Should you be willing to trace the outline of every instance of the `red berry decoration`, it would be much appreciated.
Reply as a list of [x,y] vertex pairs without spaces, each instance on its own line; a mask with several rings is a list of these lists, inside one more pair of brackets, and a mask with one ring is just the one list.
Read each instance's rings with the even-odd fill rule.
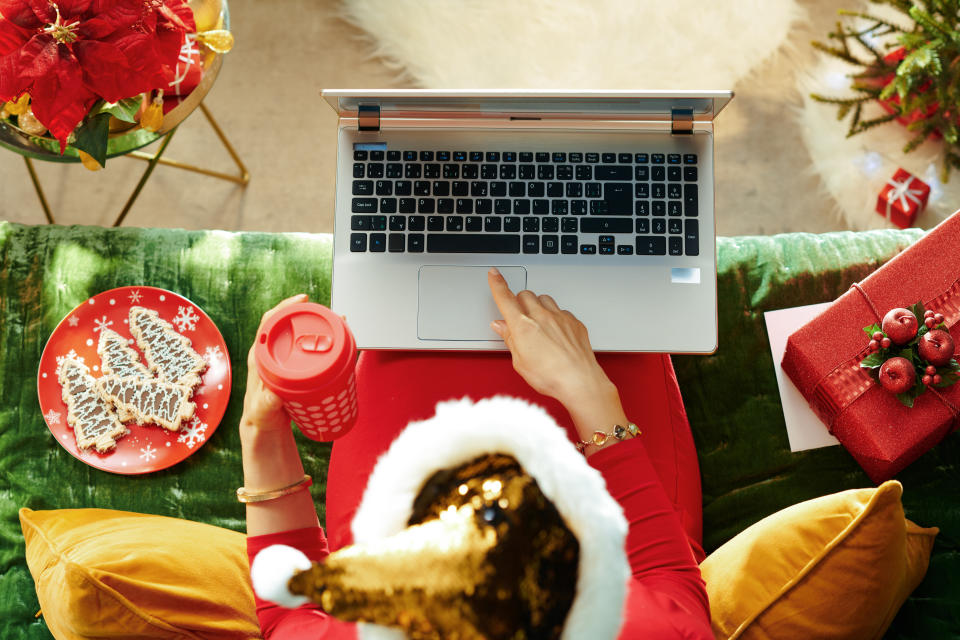
[[876,340],[872,340],[868,343],[868,347],[871,352],[875,352],[878,351],[880,347],[880,343]]
[[890,347],[892,343],[890,339],[888,338],[883,338],[880,342],[880,346],[885,349]]
[[929,309],[924,312],[924,318],[931,317],[935,316],[935,312],[931,309]]
[[917,334],[919,326],[916,316],[910,311],[904,308],[893,308],[884,317],[881,324],[882,331],[894,344],[903,345],[911,341]]
[[927,317],[924,322],[925,326],[929,329],[931,329],[935,327],[937,323],[933,317]]
[[936,372],[936,367],[932,365],[928,365],[925,369],[925,373],[929,375],[934,375]]
[[879,331],[877,331],[872,335],[872,339],[879,342],[880,341],[884,339],[885,337],[883,333]]
[[942,378],[939,374],[932,376],[933,380],[933,385],[938,385],[942,382]]
[[889,359],[880,367],[879,374],[879,382],[884,388],[891,393],[896,394],[904,393],[910,390],[914,385],[916,377],[916,373],[913,364],[905,358],[901,357],[894,357]]
[[926,386],[930,386],[931,385],[933,381],[933,377],[929,375],[924,375],[922,379],[922,383]]
[[937,324],[938,325],[944,322],[945,318],[942,314],[938,313],[934,316]]
[[919,343],[918,349],[920,357],[932,365],[939,367],[947,365],[953,357],[954,351],[954,341],[951,335],[946,331],[939,329],[933,329],[923,335]]

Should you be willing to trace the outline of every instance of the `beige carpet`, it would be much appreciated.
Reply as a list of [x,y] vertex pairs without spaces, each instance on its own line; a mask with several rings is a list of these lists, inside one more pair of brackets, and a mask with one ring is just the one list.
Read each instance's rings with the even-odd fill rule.
[[[332,229],[336,118],[319,97],[320,88],[415,87],[413,76],[374,56],[376,44],[365,32],[339,18],[341,6],[336,0],[232,0],[230,4],[236,43],[207,102],[247,164],[253,177],[247,188],[160,166],[127,219],[127,225],[244,230],[325,232]],[[807,42],[826,33],[843,1],[799,0],[798,5],[808,13],[807,21],[792,25],[785,44],[732,87],[738,95],[718,119],[716,145],[718,230],[722,235],[763,234],[791,231],[818,232],[844,228],[815,174],[791,109],[799,108],[802,96],[796,88],[796,70],[815,62]],[[78,165],[43,164],[38,168],[58,220],[66,224],[110,224],[145,166],[136,160],[113,159],[106,170],[93,175]],[[44,219],[20,156],[0,149],[0,219],[41,224]],[[186,120],[168,150],[170,157],[205,163],[226,172],[233,165],[199,113]],[[719,33],[702,47],[704,61],[719,53],[727,42],[745,35],[731,26],[732,33]],[[642,40],[644,30],[629,35]],[[663,28],[654,22],[646,31]]]

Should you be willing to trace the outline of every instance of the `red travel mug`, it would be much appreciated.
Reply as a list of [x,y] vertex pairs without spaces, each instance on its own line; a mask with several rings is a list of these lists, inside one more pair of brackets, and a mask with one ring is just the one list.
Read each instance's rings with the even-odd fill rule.
[[355,378],[357,351],[355,338],[342,318],[323,305],[306,302],[286,306],[270,317],[257,336],[255,355],[258,370],[264,385],[280,397],[288,414],[308,439],[330,441],[345,435],[355,423],[358,411]]

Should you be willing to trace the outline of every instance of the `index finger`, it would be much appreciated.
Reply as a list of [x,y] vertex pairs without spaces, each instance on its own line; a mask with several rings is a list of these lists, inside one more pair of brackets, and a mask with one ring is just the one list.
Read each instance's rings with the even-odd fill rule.
[[517,318],[523,315],[523,311],[516,297],[512,292],[503,276],[494,266],[488,272],[488,281],[494,301],[504,319],[509,324],[516,321]]

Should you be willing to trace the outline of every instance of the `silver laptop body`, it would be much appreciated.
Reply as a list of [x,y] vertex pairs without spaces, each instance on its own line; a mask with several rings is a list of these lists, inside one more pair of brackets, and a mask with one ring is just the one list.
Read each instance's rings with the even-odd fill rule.
[[734,97],[731,91],[586,92],[383,90],[325,90],[322,95],[338,114],[338,159],[331,308],[347,318],[361,349],[506,349],[488,323],[500,316],[490,296],[486,274],[491,265],[499,268],[515,293],[523,289],[550,296],[584,322],[595,350],[710,354],[718,348],[714,192],[713,118]]

